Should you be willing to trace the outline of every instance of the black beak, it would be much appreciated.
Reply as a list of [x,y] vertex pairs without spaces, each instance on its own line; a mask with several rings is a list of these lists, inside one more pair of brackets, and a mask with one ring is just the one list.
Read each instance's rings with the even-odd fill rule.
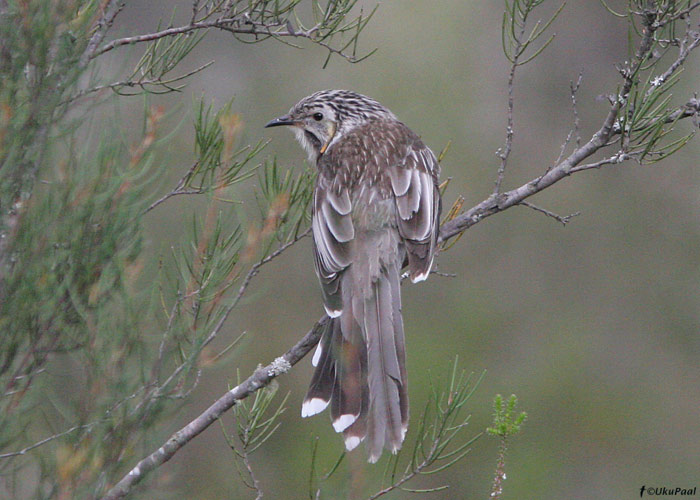
[[265,125],[264,128],[279,126],[294,125],[295,123],[288,114],[283,116],[279,117],[272,120]]

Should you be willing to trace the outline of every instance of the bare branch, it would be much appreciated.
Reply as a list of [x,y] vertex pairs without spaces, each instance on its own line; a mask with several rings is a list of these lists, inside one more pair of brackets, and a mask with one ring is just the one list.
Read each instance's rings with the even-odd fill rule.
[[30,451],[47,443],[78,430],[89,429],[98,423],[94,422],[95,423],[74,426],[66,430],[43,439],[17,451],[0,454],[0,459],[9,458],[24,455]]
[[580,87],[583,75],[583,69],[579,73],[578,78],[575,84],[574,84],[573,80],[570,84],[572,106],[574,118],[574,131],[576,138],[576,147],[580,148],[581,143],[580,128],[580,122],[577,105],[577,93]]
[[[495,192],[482,202],[444,224],[440,230],[439,241],[443,242],[460,234],[484,218],[521,203],[527,198],[543,190],[575,172],[591,168],[596,168],[594,164],[574,171],[576,166],[607,145],[614,134],[619,133],[614,127],[620,110],[624,104],[634,83],[633,75],[636,68],[643,64],[652,48],[654,32],[652,27],[655,20],[654,15],[644,17],[643,36],[636,51],[634,60],[622,72],[625,81],[619,94],[613,101],[601,128],[582,146],[577,148],[565,159],[559,162],[540,176],[510,191],[503,193]],[[624,160],[629,159],[629,155],[621,154],[605,160],[597,166],[619,163]],[[684,109],[682,116],[692,111]]]
[[185,445],[200,434],[238,401],[250,395],[261,388],[266,386],[281,374],[285,373],[308,353],[318,342],[325,326],[328,322],[328,317],[324,316],[308,331],[306,335],[282,356],[266,366],[259,368],[247,379],[223,395],[200,415],[170,437],[162,446],[142,460],[133,468],[104,496],[102,500],[112,500],[125,497],[137,483],[143,479],[149,472],[168,461]]
[[514,79],[516,68],[526,64],[536,58],[552,41],[555,35],[551,35],[544,43],[531,54],[526,56],[526,52],[531,45],[541,37],[559,15],[564,7],[565,1],[543,26],[539,19],[526,37],[525,32],[528,21],[528,17],[541,2],[526,1],[523,5],[519,0],[512,0],[512,4],[506,3],[506,10],[503,17],[502,28],[502,41],[504,54],[511,63],[508,82],[508,98],[506,136],[504,146],[495,153],[501,159],[492,195],[496,197],[500,192],[509,156],[511,152],[514,132],[514,121],[513,117],[514,103]]
[[633,157],[629,154],[620,152],[615,155],[603,159],[596,162],[580,165],[576,166],[571,169],[571,173],[587,170],[594,169],[598,169],[604,166],[611,165],[616,165],[628,160]]
[[501,162],[497,172],[497,177],[494,184],[493,195],[500,193],[502,182],[505,176],[505,172],[509,156],[512,149],[514,130],[513,107],[514,109],[513,86],[515,71],[518,65],[518,57],[516,56],[511,66],[508,83],[508,107],[507,118],[506,137],[504,147],[498,150],[496,154],[500,158]]
[[[140,35],[116,39],[103,46],[92,55],[91,59],[99,56],[120,46],[152,41],[167,37],[199,30],[213,28],[221,28],[236,21],[235,17],[234,18],[220,19],[204,22],[195,22],[182,26],[170,28],[156,32]],[[260,34],[255,27],[247,27],[245,28],[231,28],[227,30],[235,33],[254,34]],[[286,36],[281,33],[276,36]]]
[[[358,37],[376,10],[376,8],[365,17],[361,10],[359,16],[349,22],[342,23],[358,0],[346,2],[329,2],[324,10],[322,19],[312,26],[308,27],[302,26],[294,10],[298,2],[291,1],[283,6],[278,5],[268,8],[267,2],[244,3],[245,9],[232,8],[228,2],[222,2],[213,7],[207,6],[200,6],[198,1],[193,2],[190,23],[183,25],[164,29],[156,32],[115,39],[89,52],[89,60],[122,46],[154,41],[169,37],[188,34],[213,28],[231,33],[238,40],[245,43],[256,43],[271,37],[289,45],[284,39],[306,39],[327,49],[330,55],[336,54],[353,63],[363,60],[374,52],[358,57],[356,53]],[[350,40],[344,43],[341,48],[335,48],[328,42],[336,35],[341,35],[347,32]],[[296,21],[296,28],[292,21]]]
[[125,6],[125,1],[119,0],[106,0],[103,7],[103,13],[96,26],[93,34],[87,45],[86,49],[81,57],[80,65],[84,67],[93,58],[98,47],[103,40],[114,21],[117,16]]
[[[493,195],[500,193],[501,185],[504,178],[508,160],[512,147],[514,131],[514,120],[513,116],[514,106],[514,82],[515,72],[519,64],[520,57],[523,53],[523,44],[521,40],[524,35],[525,29],[524,19],[517,37],[513,35],[512,42],[514,44],[513,53],[507,86],[508,92],[506,136],[504,146],[495,153],[502,160],[497,171],[497,177],[494,184]],[[516,21],[514,17],[510,21],[512,27]],[[504,20],[504,25],[502,29],[506,29]]]
[[247,470],[250,477],[253,482],[252,489],[254,489],[256,493],[256,500],[261,500],[263,497],[263,493],[261,488],[260,483],[255,474],[249,460],[249,455],[244,449],[241,453],[241,458]]
[[530,208],[547,216],[553,218],[558,221],[563,225],[565,225],[574,217],[580,215],[580,212],[576,212],[565,216],[561,216],[550,211],[525,201],[524,201],[519,204],[521,205]]
[[612,126],[619,110],[619,102],[616,102],[612,107],[603,125],[585,145],[575,150],[571,155],[548,171],[543,175],[528,182],[515,189],[496,195],[492,195],[477,205],[444,224],[440,232],[439,241],[443,242],[461,233],[478,222],[489,216],[521,203],[527,198],[552,185],[571,174],[574,167],[603,147],[608,141],[612,134]]

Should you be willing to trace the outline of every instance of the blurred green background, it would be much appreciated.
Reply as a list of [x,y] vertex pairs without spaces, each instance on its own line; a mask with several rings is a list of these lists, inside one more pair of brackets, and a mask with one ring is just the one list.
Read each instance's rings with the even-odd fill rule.
[[[492,395],[516,393],[529,416],[523,433],[510,442],[504,498],[637,498],[641,485],[694,487],[700,481],[700,183],[698,138],[670,159],[651,166],[629,164],[576,174],[535,197],[532,202],[561,214],[582,212],[567,226],[520,206],[476,224],[438,263],[440,270],[458,277],[433,276],[427,282],[403,289],[413,423],[430,390],[429,380],[444,377],[456,355],[467,371],[489,371],[471,402],[470,437],[490,425]],[[325,51],[313,46],[301,51],[272,41],[250,46],[212,31],[184,63],[192,69],[213,58],[216,64],[192,79],[185,92],[153,99],[185,123],[170,150],[171,180],[163,180],[163,193],[188,169],[193,140],[188,116],[193,96],[222,103],[234,97],[233,109],[245,122],[242,143],[272,138],[266,151],[286,168],[302,169],[306,157],[289,132],[261,128],[267,121],[287,111],[299,99],[319,89],[346,88],[370,95],[386,105],[436,152],[452,141],[451,149],[442,164],[442,179],[453,178],[443,202],[448,209],[459,194],[470,208],[491,193],[505,132],[508,64],[501,50],[502,1],[441,0],[430,2],[383,2],[360,39],[360,48],[378,52],[355,66],[335,56],[324,70]],[[538,175],[554,162],[573,123],[569,85],[584,70],[578,101],[584,140],[599,128],[608,105],[595,97],[615,90],[619,77],[613,65],[627,59],[627,22],[612,16],[596,1],[570,1],[552,29],[558,34],[550,48],[516,75],[514,148],[504,185],[509,190]],[[163,438],[200,413],[242,375],[282,354],[323,314],[308,238],[281,258],[266,266],[254,283],[246,303],[229,322],[216,347],[224,347],[244,330],[247,338],[231,360],[204,371],[194,397],[163,430]],[[251,458],[267,498],[306,498],[312,438],[320,435],[319,462],[327,469],[341,451],[341,441],[332,431],[327,414],[301,420],[298,411],[313,369],[306,359],[280,380],[280,393],[291,393],[278,435]],[[154,484],[136,497],[206,499],[255,497],[238,479],[233,456],[215,425],[161,467]],[[422,488],[448,483],[451,488],[427,498],[483,498],[488,495],[496,463],[498,440],[482,436],[463,462],[438,477],[421,477],[408,486]],[[199,200],[173,199],[147,217],[149,244],[153,251],[166,253],[201,204]],[[131,1],[113,31],[122,36],[149,32],[179,4],[175,20],[188,18],[189,2]],[[346,488],[372,493],[384,468],[365,464],[362,450],[341,465],[337,481],[324,488],[326,498],[346,497]],[[683,80],[674,90],[677,105],[692,97],[700,77],[698,53],[689,58]],[[116,52],[112,59],[115,74],[140,56],[137,48]],[[131,104],[135,123],[143,102],[136,97]],[[389,498],[410,497],[400,491]]]

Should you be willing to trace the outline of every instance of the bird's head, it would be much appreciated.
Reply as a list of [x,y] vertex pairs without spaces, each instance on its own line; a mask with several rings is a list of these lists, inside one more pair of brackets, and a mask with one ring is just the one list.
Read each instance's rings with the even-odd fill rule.
[[286,125],[291,126],[298,140],[307,152],[311,161],[315,162],[320,155],[324,154],[329,147],[340,139],[352,129],[371,120],[380,119],[395,119],[394,115],[387,109],[373,99],[351,91],[343,90],[326,90],[317,92],[303,99],[290,109],[288,114],[281,116],[267,123],[264,127],[270,127]]

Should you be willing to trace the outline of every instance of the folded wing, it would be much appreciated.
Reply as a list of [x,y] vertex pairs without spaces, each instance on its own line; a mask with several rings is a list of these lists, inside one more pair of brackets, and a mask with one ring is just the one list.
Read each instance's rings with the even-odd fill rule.
[[403,163],[388,167],[397,210],[397,223],[400,235],[404,240],[408,257],[409,275],[413,283],[426,279],[429,274],[433,259],[438,235],[441,204],[437,181],[439,165],[433,153],[419,141],[408,146],[407,154]]
[[319,184],[314,193],[314,207],[312,225],[314,244],[315,268],[321,284],[325,309],[330,317],[338,317],[342,311],[342,299],[339,289],[341,272],[351,264],[350,244],[355,235],[351,214],[352,205],[347,189],[336,192]]

